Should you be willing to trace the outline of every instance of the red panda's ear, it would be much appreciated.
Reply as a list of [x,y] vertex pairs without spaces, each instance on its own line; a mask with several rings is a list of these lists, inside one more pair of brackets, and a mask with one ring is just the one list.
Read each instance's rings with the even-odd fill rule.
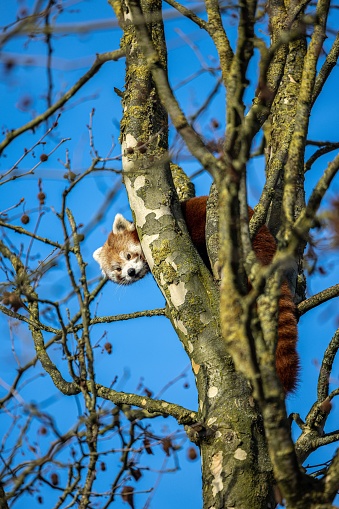
[[135,225],[131,222],[125,219],[121,214],[117,214],[115,217],[112,228],[113,233],[116,234],[120,234],[124,232],[125,231],[134,231],[135,229]]
[[101,255],[102,247],[101,247],[97,249],[93,252],[93,257],[95,261],[96,261],[100,264],[101,259]]

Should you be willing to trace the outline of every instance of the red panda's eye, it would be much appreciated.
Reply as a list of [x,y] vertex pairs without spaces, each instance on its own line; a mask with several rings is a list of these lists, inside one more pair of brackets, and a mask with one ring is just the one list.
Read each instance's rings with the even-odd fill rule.
[[132,254],[128,253],[126,255],[127,260],[130,260],[131,259],[131,255]]
[[121,270],[121,267],[117,267],[115,270],[118,272],[121,272],[122,268]]

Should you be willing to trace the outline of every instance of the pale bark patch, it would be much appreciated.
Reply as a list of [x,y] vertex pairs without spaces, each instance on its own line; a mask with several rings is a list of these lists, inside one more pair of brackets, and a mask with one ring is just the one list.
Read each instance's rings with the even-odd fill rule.
[[240,448],[237,448],[234,454],[234,458],[238,460],[243,461],[247,458],[247,452],[244,450]]
[[214,455],[213,456],[211,462],[211,472],[213,477],[212,484],[212,491],[214,498],[223,488],[223,484],[221,475],[223,468],[223,454],[221,450]]
[[207,421],[207,425],[209,426],[212,426],[217,420],[217,418],[215,417],[211,417],[213,418],[209,418]]
[[200,314],[200,321],[204,324],[208,324],[210,321],[210,315],[207,313],[203,313],[205,312],[201,313]]
[[164,205],[165,206],[161,206],[157,209],[155,209],[150,212],[153,212],[155,214],[155,218],[158,220],[159,219],[165,215],[171,215],[171,211],[170,211],[169,207]]
[[132,13],[130,9],[127,10],[129,11],[125,10],[124,13],[124,20],[126,21],[128,20],[132,22]]
[[192,368],[196,376],[199,373],[200,369],[200,365],[196,363],[195,362],[192,358],[191,364],[192,362]]
[[137,140],[129,133],[127,133],[125,138],[122,143],[122,155],[123,153],[122,160],[122,164],[125,172],[133,169],[134,165],[134,161],[129,159],[128,155],[123,155],[126,153],[126,149],[135,147],[137,144]]
[[153,242],[159,238],[159,234],[155,234],[153,235],[144,235],[144,236],[141,243],[142,249],[150,268],[152,271],[152,269],[154,265],[153,259],[151,251],[150,246]]
[[209,388],[208,392],[208,396],[209,398],[213,398],[216,397],[219,391],[217,387],[213,386]]
[[[186,335],[187,335],[188,332],[187,329],[184,324],[181,320],[176,320],[176,325],[178,329]],[[191,354],[192,352],[193,350],[193,346],[191,342],[190,344],[192,348],[192,351],[190,350],[189,350]]]
[[181,282],[178,284],[173,284],[169,285],[169,290],[171,297],[172,304],[177,308],[182,305],[185,301],[186,293],[187,295],[187,290],[185,284],[186,283]]
[[135,179],[134,184],[134,190],[137,191],[145,185],[146,181],[145,177],[143,176],[139,176]]
[[174,268],[174,270],[177,270],[177,265],[174,261],[173,257],[171,256],[167,256],[165,260],[166,262]]
[[[143,227],[146,221],[146,216],[153,211],[147,208],[144,203],[143,199],[136,194],[136,190],[132,184],[132,182],[125,173],[125,183],[126,189],[128,193],[130,204],[132,210],[141,212],[137,214],[136,223],[139,227]],[[140,190],[140,180],[138,184]]]

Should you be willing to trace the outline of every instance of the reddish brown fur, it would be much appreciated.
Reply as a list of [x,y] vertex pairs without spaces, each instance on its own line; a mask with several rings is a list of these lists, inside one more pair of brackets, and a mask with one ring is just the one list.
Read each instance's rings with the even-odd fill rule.
[[111,232],[103,246],[95,250],[93,254],[94,259],[98,262],[104,275],[112,281],[118,284],[123,285],[131,284],[139,280],[145,276],[149,270],[144,254],[142,250],[136,230],[134,225],[123,217],[121,214],[116,214]]
[[181,203],[182,212],[185,218],[187,228],[193,243],[198,251],[206,266],[210,268],[210,264],[207,252],[205,237],[206,211],[207,199],[206,195],[199,197],[193,198]]
[[[108,237],[107,240],[107,245],[111,248],[115,248],[111,250],[112,255],[114,253],[118,254],[120,251],[124,251],[126,247],[126,237],[123,235],[117,235],[110,232]],[[132,230],[134,231],[128,231],[128,241],[132,243],[139,244],[139,240],[138,235],[136,230]]]
[[[289,287],[287,282],[283,282],[281,288],[281,296],[279,300],[278,339],[276,351],[276,367],[278,375],[285,392],[293,391],[296,387],[299,368],[299,359],[296,351],[297,335],[297,325],[295,307]],[[182,208],[188,230],[193,242],[206,265],[209,266],[209,261],[206,248],[205,239],[206,207],[208,197],[204,196],[203,197],[193,198],[183,203]],[[266,226],[260,228],[253,242],[253,248],[259,261],[264,265],[268,265],[271,261],[276,251],[276,244],[274,238],[271,234]],[[253,212],[249,207],[249,217],[252,218]]]

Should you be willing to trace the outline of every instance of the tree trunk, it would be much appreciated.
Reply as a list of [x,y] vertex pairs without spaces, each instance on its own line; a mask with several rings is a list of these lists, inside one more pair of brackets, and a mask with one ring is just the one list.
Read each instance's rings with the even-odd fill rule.
[[[204,507],[214,507],[220,509],[232,506],[253,509],[274,506],[272,469],[268,457],[261,417],[251,394],[251,389],[244,377],[236,373],[220,331],[219,304],[219,290],[208,271],[196,254],[192,246],[181,216],[167,158],[167,115],[159,99],[149,67],[141,51],[140,37],[129,20],[140,23],[131,3],[124,9],[125,15],[123,44],[126,51],[126,90],[123,101],[124,114],[121,127],[121,139],[123,150],[124,180],[143,248],[153,274],[166,299],[173,325],[191,361],[198,391],[199,407],[199,419],[196,425],[187,429],[188,436],[199,445],[201,450]],[[146,21],[152,10],[156,22],[148,23],[147,27],[163,68],[167,68],[162,24],[159,20],[161,11],[161,2],[143,2],[142,6]]]

